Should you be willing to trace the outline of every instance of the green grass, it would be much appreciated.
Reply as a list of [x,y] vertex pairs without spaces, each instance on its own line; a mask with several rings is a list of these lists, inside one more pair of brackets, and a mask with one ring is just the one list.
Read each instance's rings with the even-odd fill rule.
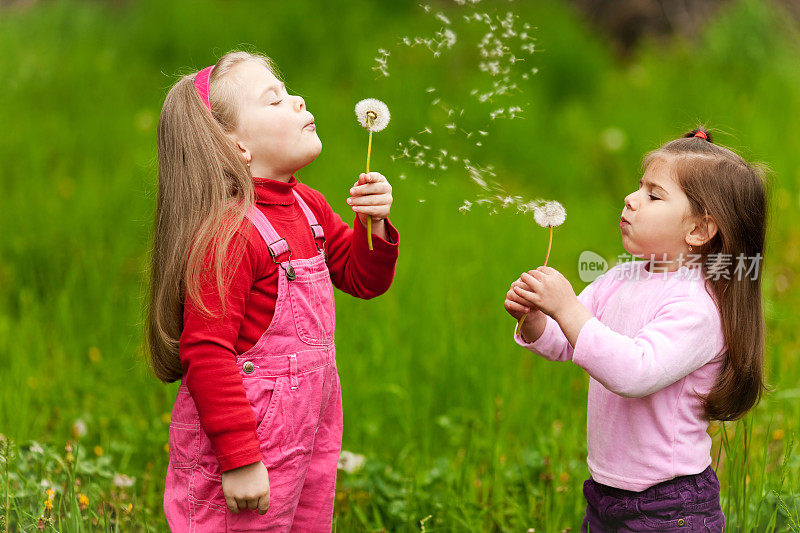
[[[480,193],[461,170],[451,169],[430,186],[431,174],[389,157],[395,145],[441,118],[428,108],[424,87],[450,91],[455,102],[479,113],[467,94],[482,81],[468,45],[475,35],[465,32],[447,58],[434,61],[425,50],[395,48],[396,38],[439,28],[414,2],[349,2],[346,10],[335,3],[173,2],[148,1],[132,4],[56,2],[0,12],[0,70],[3,74],[3,104],[0,108],[0,229],[0,430],[8,440],[3,443],[0,511],[10,530],[31,531],[45,513],[43,479],[55,486],[50,530],[166,530],[161,507],[169,414],[176,387],[161,385],[147,370],[143,357],[143,314],[155,194],[155,125],[165,93],[177,74],[208,65],[222,52],[245,43],[274,57],[291,89],[304,95],[325,146],[320,158],[300,175],[345,216],[347,190],[362,166],[366,137],[353,118],[352,104],[368,95],[386,100],[394,115],[388,129],[375,137],[373,165],[394,183],[393,221],[401,232],[401,253],[393,289],[377,300],[362,302],[337,293],[337,349],[345,413],[344,448],[368,457],[363,471],[341,475],[337,496],[337,531],[559,531],[578,527],[584,509],[586,375],[574,365],[548,363],[513,345],[513,321],[501,307],[510,281],[543,261],[548,235],[531,220],[506,211],[492,217],[478,208],[463,216],[457,208]],[[524,83],[525,119],[493,122],[485,147],[458,145],[463,157],[496,167],[497,178],[512,194],[558,199],[568,210],[567,222],[556,233],[550,263],[582,289],[576,266],[579,252],[592,249],[613,263],[622,251],[616,223],[624,195],[636,186],[641,155],[702,121],[723,131],[717,140],[773,168],[771,215],[764,277],[768,379],[773,390],[741,424],[714,425],[715,459],[730,531],[800,531],[800,456],[795,445],[800,428],[798,338],[793,312],[798,306],[800,170],[800,83],[798,30],[755,0],[730,4],[696,41],[646,42],[626,63],[614,58],[609,45],[559,2],[484,3],[485,10],[513,10],[536,28],[537,53],[529,60],[540,72]],[[371,67],[378,47],[391,47],[390,78],[376,79]],[[621,132],[623,144],[613,151],[602,140],[609,130]],[[114,486],[116,472],[136,478],[131,488]],[[459,7],[445,2],[434,6],[456,20]],[[79,438],[71,434],[75,420],[85,421],[88,432]],[[87,495],[90,507],[80,510],[76,494]]]

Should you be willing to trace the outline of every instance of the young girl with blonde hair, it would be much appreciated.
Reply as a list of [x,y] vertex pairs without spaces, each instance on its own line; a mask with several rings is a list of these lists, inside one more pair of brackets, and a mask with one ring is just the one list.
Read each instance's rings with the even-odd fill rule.
[[720,505],[720,486],[711,465],[711,439],[707,432],[709,420],[737,420],[758,402],[763,388],[764,331],[760,275],[766,228],[766,188],[761,171],[728,149],[714,144],[708,130],[696,129],[648,154],[640,187],[625,198],[620,223],[623,246],[631,255],[649,260],[624,262],[605,272],[576,296],[568,280],[553,268],[541,267],[522,274],[506,294],[505,307],[515,319],[529,313],[514,340],[524,347],[552,361],[571,361],[589,373],[587,428],[588,465],[591,476],[583,485],[587,504],[582,531],[601,532],[680,531],[723,531],[724,518]]
[[[288,93],[267,57],[235,51],[223,56],[215,65],[181,78],[166,95],[158,126],[159,175],[149,314],[149,341],[153,371],[163,382],[181,381],[171,416],[164,510],[172,531],[331,531],[337,463],[341,449],[342,413],[334,343],[335,316],[333,286],[362,299],[385,293],[392,281],[398,252],[398,234],[387,218],[393,198],[387,178],[376,172],[359,175],[347,201],[357,215],[352,228],[336,215],[322,194],[298,181],[294,173],[314,160],[322,149],[314,120],[302,97]],[[367,249],[366,217],[371,216],[375,250]]]

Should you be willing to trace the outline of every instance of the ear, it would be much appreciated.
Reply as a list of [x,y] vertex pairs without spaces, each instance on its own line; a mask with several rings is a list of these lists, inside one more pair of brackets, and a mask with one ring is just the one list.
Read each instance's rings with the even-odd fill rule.
[[239,150],[246,163],[249,165],[252,160],[252,154],[242,141],[238,139],[233,135],[229,134],[229,136],[235,144]]
[[248,148],[240,141],[237,141],[236,144],[240,151],[247,164],[249,165],[252,160],[252,155]]
[[703,245],[712,239],[716,234],[718,230],[718,227],[716,222],[711,215],[703,215],[695,218],[690,225],[690,229],[685,238],[686,244],[693,246],[699,246]]

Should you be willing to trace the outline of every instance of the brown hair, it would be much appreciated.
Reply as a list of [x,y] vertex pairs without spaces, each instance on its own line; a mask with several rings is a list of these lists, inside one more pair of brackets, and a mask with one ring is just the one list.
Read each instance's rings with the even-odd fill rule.
[[[703,399],[705,414],[710,420],[734,420],[741,417],[758,402],[765,387],[763,379],[764,337],[761,284],[767,213],[766,167],[749,163],[731,150],[713,143],[711,132],[701,127],[647,154],[644,160],[645,167],[657,159],[669,161],[673,175],[690,202],[690,215],[705,220],[711,216],[718,226],[716,234],[696,251],[701,257],[702,273],[706,280],[706,290],[712,295],[720,313],[727,353],[713,389]],[[721,258],[728,257],[735,261],[740,255],[748,259],[757,258],[755,280],[749,275],[709,275],[709,267]]]
[[[243,61],[255,61],[274,71],[269,58],[245,52],[232,52],[221,57],[212,70],[209,81],[210,113],[195,90],[194,83],[196,72],[182,77],[175,83],[166,96],[159,120],[157,135],[158,159],[158,188],[148,310],[148,340],[151,366],[157,377],[165,382],[176,381],[183,373],[178,347],[183,321],[184,301],[189,302],[207,316],[213,316],[201,297],[201,284],[209,279],[215,282],[221,315],[225,313],[225,296],[232,272],[236,269],[244,251],[244,240],[235,238],[255,197],[252,178],[239,149],[228,135],[238,125],[237,84],[229,72]],[[230,246],[234,261],[225,260]]]

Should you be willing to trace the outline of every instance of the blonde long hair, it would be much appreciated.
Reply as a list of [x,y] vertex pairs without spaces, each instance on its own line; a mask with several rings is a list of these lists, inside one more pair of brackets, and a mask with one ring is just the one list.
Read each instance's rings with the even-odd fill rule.
[[[235,237],[255,196],[252,178],[239,149],[229,135],[238,125],[237,84],[228,74],[236,65],[246,61],[258,62],[274,72],[271,61],[266,56],[237,51],[224,55],[213,67],[209,81],[209,91],[212,113],[205,107],[194,86],[195,73],[181,77],[167,93],[159,120],[157,136],[158,158],[158,189],[148,310],[148,341],[153,372],[164,382],[173,382],[183,375],[178,348],[183,322],[184,300],[209,317],[215,316],[200,296],[202,280],[213,279],[221,306],[219,312],[225,314],[225,294],[244,251],[244,241]],[[233,261],[225,261],[231,246]]]

